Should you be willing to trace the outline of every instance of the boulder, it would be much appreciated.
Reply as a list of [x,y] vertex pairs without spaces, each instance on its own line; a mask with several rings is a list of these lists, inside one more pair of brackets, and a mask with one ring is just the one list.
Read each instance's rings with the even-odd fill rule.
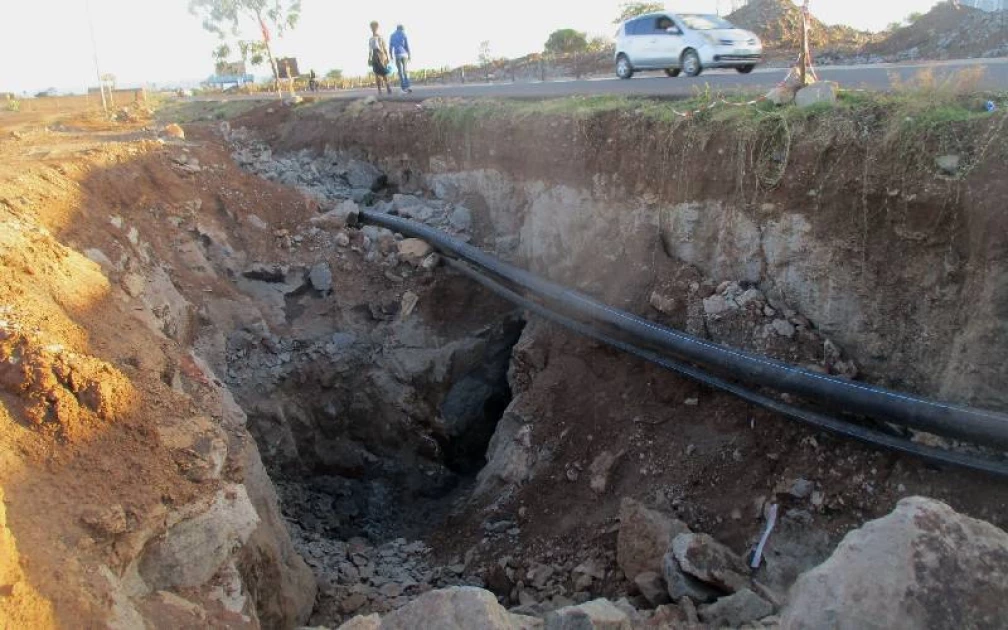
[[679,601],[683,596],[699,602],[712,602],[722,593],[716,589],[685,573],[680,566],[673,553],[669,551],[663,558],[662,571],[670,598],[674,601]]
[[169,590],[202,586],[218,571],[235,547],[243,544],[257,528],[259,519],[244,486],[229,486],[219,492],[210,506],[205,512],[173,526],[160,538],[149,544],[139,563],[139,571],[146,584],[156,590]]
[[548,614],[545,620],[545,630],[631,630],[632,626],[629,615],[609,601],[604,599],[599,599],[576,606],[563,608]]
[[712,604],[700,607],[698,613],[701,621],[714,628],[727,627],[735,628],[759,620],[774,614],[774,606],[748,589],[742,589],[730,596],[722,598]]
[[346,178],[349,184],[352,189],[367,189],[373,191],[377,191],[381,189],[387,181],[386,175],[376,167],[370,163],[354,160],[348,163],[347,168]]
[[490,630],[524,630],[538,627],[537,620],[510,613],[499,604],[491,592],[471,587],[456,587],[447,589],[429,592],[405,606],[387,615],[375,626],[375,616],[354,618],[342,626],[339,630],[415,630],[421,628],[445,630],[468,630],[476,628]]
[[462,206],[457,206],[452,212],[449,218],[451,226],[457,231],[469,231],[472,227],[472,214],[470,210]]
[[427,256],[432,253],[433,249],[428,243],[420,239],[412,238],[402,240],[398,244],[398,250],[400,259],[415,267],[419,267]]
[[767,101],[779,106],[788,105],[795,102],[795,90],[793,87],[785,85],[780,85],[770,90],[765,97]]
[[893,513],[848,534],[826,562],[801,576],[790,592],[789,604],[782,614],[781,627],[789,629],[830,627],[839,629],[888,628],[894,629],[995,627],[1004,624],[1008,603],[1008,534],[988,523],[958,514],[945,504],[925,498],[915,497],[901,500]]
[[735,592],[749,585],[749,569],[743,559],[727,547],[719,543],[707,534],[684,533],[679,535],[672,541],[671,550],[681,569],[686,573],[708,584],[727,592]]
[[662,576],[654,572],[644,572],[635,577],[634,582],[641,594],[651,605],[655,607],[671,603],[671,599]]
[[344,201],[334,208],[326,213],[311,219],[310,223],[315,226],[320,228],[332,230],[342,230],[349,226],[351,227],[357,224],[360,211],[358,204],[349,199]]
[[625,498],[621,504],[620,515],[620,526],[617,542],[617,561],[626,576],[631,580],[641,573],[650,572],[658,573],[662,571],[662,560],[670,544],[677,536],[690,531],[686,524],[662,513],[648,508],[642,504],[630,498]]
[[837,95],[838,87],[837,83],[829,81],[821,81],[811,84],[799,90],[795,95],[795,102],[798,107],[803,108],[807,108],[822,103],[835,104],[837,101]]
[[331,291],[333,287],[333,275],[330,267],[328,263],[322,262],[313,266],[309,273],[309,280],[313,288],[320,293],[327,293]]

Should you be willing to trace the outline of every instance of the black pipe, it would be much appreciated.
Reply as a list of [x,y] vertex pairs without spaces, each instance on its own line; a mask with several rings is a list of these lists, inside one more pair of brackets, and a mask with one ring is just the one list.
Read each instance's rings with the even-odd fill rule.
[[584,295],[497,260],[476,248],[456,240],[430,227],[390,215],[362,210],[360,219],[409,236],[423,239],[440,251],[454,255],[550,302],[558,303],[590,320],[605,323],[641,341],[645,345],[661,348],[678,358],[719,372],[732,374],[741,381],[837,405],[845,411],[893,421],[906,426],[944,436],[989,445],[1008,447],[1008,416],[1000,413],[941,403],[808,371],[759,355],[711,343],[602,304]]
[[580,334],[657,365],[707,386],[730,393],[746,401],[817,429],[862,442],[872,446],[913,456],[935,464],[956,466],[1008,479],[1008,463],[927,446],[784,403],[706,373],[693,367],[650,352],[601,333],[596,329],[554,312],[548,308],[524,297],[476,271],[466,264],[448,258],[448,264],[471,279],[519,307]]

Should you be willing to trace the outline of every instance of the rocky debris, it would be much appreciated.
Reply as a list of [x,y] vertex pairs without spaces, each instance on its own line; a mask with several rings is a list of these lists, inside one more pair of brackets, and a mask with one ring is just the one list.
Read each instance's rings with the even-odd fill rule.
[[943,155],[936,158],[935,163],[939,170],[944,174],[950,176],[954,176],[959,173],[961,160],[958,155]]
[[958,514],[945,504],[925,498],[913,497],[901,501],[892,513],[848,534],[826,562],[801,576],[790,592],[789,603],[781,615],[781,628],[861,628],[877,626],[881,619],[890,628],[935,628],[984,627],[1004,618],[1005,604],[1008,599],[1008,534],[988,523]]
[[706,534],[683,533],[676,536],[671,545],[671,550],[681,569],[686,573],[704,582],[727,592],[732,593],[750,585],[749,570],[744,560],[727,547],[721,544]]
[[[795,42],[801,41],[801,30],[802,18],[800,8],[789,0],[750,0],[741,7],[728,15],[726,19],[740,28],[752,31],[760,37],[767,51],[782,49],[786,50],[789,58],[793,58],[791,52]],[[810,43],[818,53],[831,52],[853,52],[858,50],[865,44],[873,40],[872,34],[844,26],[825,24],[813,16],[811,21],[810,36]]]
[[1004,38],[1004,26],[1003,7],[993,2],[988,3],[989,8],[999,8],[1003,11],[986,11],[966,6],[963,2],[941,2],[935,4],[934,8],[911,23],[896,29],[880,41],[865,47],[863,54],[872,61],[898,61],[928,59],[996,58],[1008,55],[1008,45]]
[[165,138],[169,138],[179,140],[185,140],[185,134],[183,128],[177,124],[173,123],[163,127],[160,135]]
[[128,273],[123,275],[122,282],[123,289],[131,298],[137,298],[143,295],[146,289],[146,280],[138,274],[132,273]]
[[320,293],[327,294],[333,289],[333,278],[332,271],[328,263],[324,262],[320,262],[312,267],[309,273],[309,280],[313,288]]
[[451,213],[449,220],[451,227],[458,232],[467,232],[471,230],[473,221],[471,212],[469,209],[462,206],[457,206]]
[[632,630],[632,625],[628,614],[610,601],[603,599],[598,599],[579,605],[560,609],[547,615],[545,619],[544,630]]
[[712,604],[699,607],[698,614],[701,621],[715,628],[726,627],[737,627],[760,620],[773,614],[774,606],[745,587],[729,597],[722,598]]
[[97,536],[104,539],[109,539],[126,532],[128,527],[126,514],[122,505],[117,504],[107,507],[95,507],[87,508],[81,518],[82,522]]
[[593,461],[589,467],[590,479],[590,486],[593,491],[598,494],[605,494],[609,488],[610,476],[617,465],[625,453],[621,450],[619,453],[613,454],[608,451],[602,451]]
[[254,263],[248,267],[242,272],[242,276],[248,279],[268,283],[282,283],[286,282],[288,270],[285,266],[274,264]]
[[837,102],[838,84],[830,81],[819,81],[799,89],[795,95],[795,104],[800,108],[806,108],[821,104],[828,104],[832,105]]
[[661,573],[663,557],[670,545],[676,537],[690,531],[686,524],[629,498],[625,498],[622,502],[619,516],[620,524],[617,541],[617,562],[629,580],[633,580],[637,575],[647,572]]
[[211,418],[203,416],[196,416],[183,421],[165,421],[157,427],[158,435],[162,443],[177,454],[176,463],[188,478],[196,482],[204,482],[219,479],[224,467],[228,451],[227,442],[228,436],[218,423]]
[[458,587],[428,593],[382,618],[378,624],[373,616],[365,619],[357,618],[341,626],[339,630],[358,630],[366,628],[381,630],[416,630],[422,628],[450,630],[468,630],[477,628],[489,630],[523,630],[541,627],[541,621],[510,613],[499,604],[491,592],[476,588]]
[[317,217],[313,217],[310,221],[311,224],[323,229],[336,230],[342,230],[348,227],[353,227],[357,225],[359,218],[360,209],[356,202],[348,199],[344,201],[331,210]]
[[795,326],[786,320],[780,319],[775,319],[771,325],[775,333],[782,337],[793,339],[796,333]]
[[665,581],[667,591],[671,599],[677,602],[686,597],[698,602],[710,602],[715,600],[722,592],[706,584],[700,580],[684,572],[670,549],[662,559],[662,575]]
[[675,298],[669,297],[656,290],[652,292],[649,301],[650,305],[656,310],[664,314],[672,314],[675,312],[677,304]]
[[645,572],[637,575],[634,579],[634,583],[641,594],[651,605],[655,607],[671,603],[672,599],[662,576],[654,572]]
[[367,189],[373,191],[381,190],[387,180],[387,176],[371,163],[365,162],[358,160],[351,160],[346,166],[346,177],[347,181],[353,189]]
[[401,260],[415,267],[419,267],[423,263],[424,259],[432,253],[433,249],[428,243],[420,239],[412,238],[402,240],[398,244],[398,253]]

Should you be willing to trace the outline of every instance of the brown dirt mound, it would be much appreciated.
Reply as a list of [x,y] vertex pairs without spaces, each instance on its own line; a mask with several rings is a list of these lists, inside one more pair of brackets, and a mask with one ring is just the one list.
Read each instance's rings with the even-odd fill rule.
[[[790,0],[755,0],[744,7],[728,15],[727,19],[738,27],[753,31],[763,40],[765,47],[771,50],[794,50],[797,55],[801,38],[802,18],[801,10]],[[813,46],[824,51],[837,52],[853,52],[872,40],[873,35],[845,26],[835,25],[827,25],[813,17],[810,38]]]
[[948,3],[941,3],[911,25],[897,29],[882,41],[866,46],[865,53],[901,59],[925,58],[930,59],[943,59],[981,57],[996,57],[1008,54],[1008,19],[1003,12],[993,13],[966,7],[957,8]]

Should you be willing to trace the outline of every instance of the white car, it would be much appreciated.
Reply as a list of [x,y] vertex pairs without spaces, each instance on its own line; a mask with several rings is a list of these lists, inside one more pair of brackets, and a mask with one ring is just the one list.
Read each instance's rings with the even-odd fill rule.
[[617,75],[623,79],[630,79],[635,72],[643,70],[664,70],[671,78],[683,73],[689,76],[698,76],[705,68],[734,68],[743,75],[751,72],[763,59],[763,45],[755,34],[738,28],[718,16],[699,14],[652,13],[628,20],[621,25],[618,32],[615,58]]

